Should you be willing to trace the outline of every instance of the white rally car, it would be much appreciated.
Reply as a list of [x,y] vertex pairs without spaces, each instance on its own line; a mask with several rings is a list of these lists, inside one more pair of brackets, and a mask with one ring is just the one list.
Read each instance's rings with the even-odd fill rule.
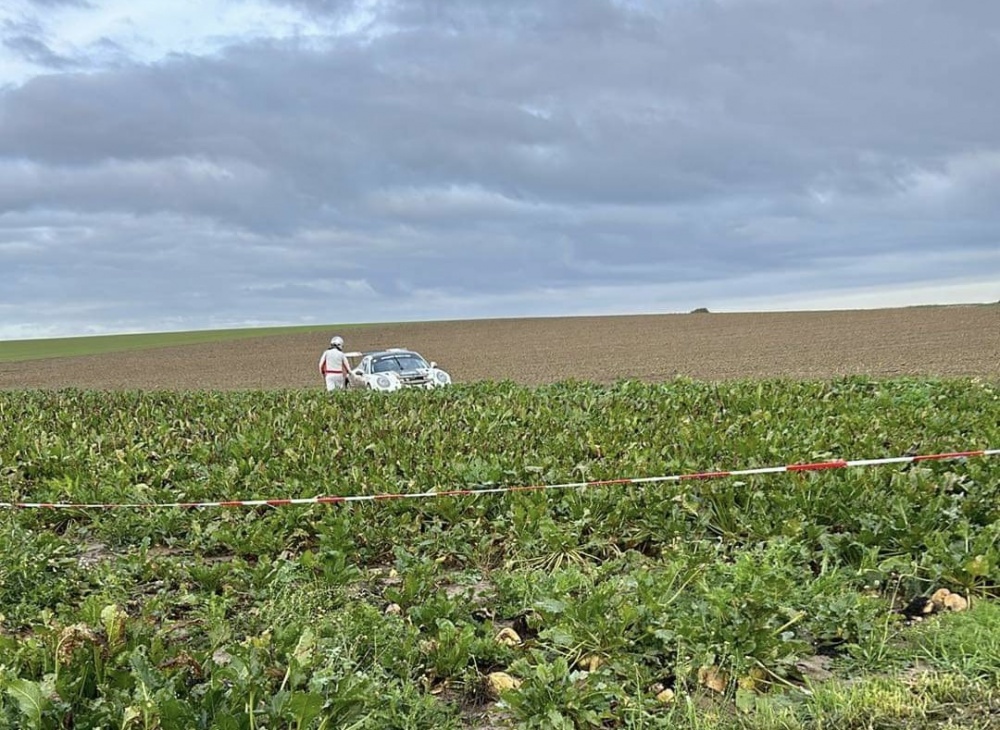
[[348,353],[348,357],[361,359],[352,371],[356,381],[353,386],[384,392],[391,392],[406,388],[432,389],[450,385],[452,381],[449,373],[437,367],[434,361],[429,363],[417,352],[402,348],[388,348],[388,349],[364,353],[356,352]]

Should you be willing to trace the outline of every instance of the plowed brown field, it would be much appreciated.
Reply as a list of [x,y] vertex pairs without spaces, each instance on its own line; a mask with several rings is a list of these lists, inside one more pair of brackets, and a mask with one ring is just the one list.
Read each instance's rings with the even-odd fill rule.
[[[568,379],[610,382],[624,377],[659,382],[679,375],[704,380],[781,377],[823,379],[847,375],[864,375],[881,378],[907,375],[1000,377],[1000,304],[828,312],[693,314],[462,321],[360,326],[345,330],[346,350],[366,350],[398,345],[414,348],[449,371],[456,382],[503,379],[533,385]],[[330,333],[295,334],[113,354],[0,364],[0,388],[177,389],[321,388],[317,360],[327,344]]]

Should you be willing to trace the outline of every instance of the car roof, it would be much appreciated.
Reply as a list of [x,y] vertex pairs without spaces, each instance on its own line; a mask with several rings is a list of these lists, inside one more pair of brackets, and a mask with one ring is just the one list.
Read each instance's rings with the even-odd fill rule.
[[410,355],[420,355],[416,351],[403,348],[388,348],[384,349],[365,352],[363,356],[368,357],[387,356],[403,354]]

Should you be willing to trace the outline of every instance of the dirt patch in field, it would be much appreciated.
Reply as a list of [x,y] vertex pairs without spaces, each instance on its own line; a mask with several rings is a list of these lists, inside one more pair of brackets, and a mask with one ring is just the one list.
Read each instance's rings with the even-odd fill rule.
[[[568,379],[608,382],[623,378],[662,382],[678,375],[704,380],[780,377],[822,379],[854,374],[874,377],[919,376],[965,376],[1000,377],[1000,305],[971,305],[834,312],[719,314],[704,313],[606,317],[548,318],[370,325],[349,330],[345,349],[362,351],[391,346],[412,347],[450,371],[455,381],[507,380],[538,385]],[[302,333],[116,354],[0,364],[0,388],[185,389],[322,388],[317,362],[329,336]]]

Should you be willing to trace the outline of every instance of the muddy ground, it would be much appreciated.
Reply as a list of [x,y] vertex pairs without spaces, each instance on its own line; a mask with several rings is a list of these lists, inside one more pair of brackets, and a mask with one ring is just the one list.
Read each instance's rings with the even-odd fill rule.
[[[622,377],[661,382],[679,375],[704,380],[781,377],[823,379],[847,375],[865,375],[877,378],[903,376],[977,376],[1000,379],[1000,305],[970,305],[853,311],[719,314],[711,313],[601,317],[517,319],[370,325],[345,330],[346,350],[366,350],[392,346],[412,347],[450,372],[456,382],[505,379],[533,385],[573,378],[609,383]],[[0,364],[0,388],[183,389],[322,388],[317,362],[334,329],[328,333],[296,334],[114,354]]]

